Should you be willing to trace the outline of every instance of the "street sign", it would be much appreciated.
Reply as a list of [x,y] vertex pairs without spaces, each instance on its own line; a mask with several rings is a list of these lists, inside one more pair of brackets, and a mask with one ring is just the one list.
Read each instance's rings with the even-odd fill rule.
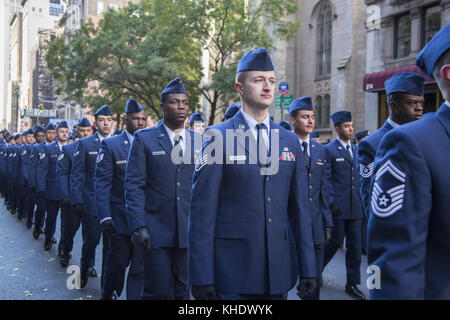
[[287,94],[289,91],[289,86],[287,82],[282,82],[281,84],[280,82],[278,89],[280,94],[283,95]]
[[[293,99],[293,95],[291,94],[286,94],[285,96],[284,94],[283,109],[287,109],[287,108],[291,102],[292,104]],[[275,97],[275,108],[280,109],[281,109],[282,99],[282,95],[278,95],[276,96]]]
[[33,109],[25,109],[24,115],[26,116],[35,117],[56,117],[56,110],[52,110],[46,109],[41,110],[40,108],[35,108]]

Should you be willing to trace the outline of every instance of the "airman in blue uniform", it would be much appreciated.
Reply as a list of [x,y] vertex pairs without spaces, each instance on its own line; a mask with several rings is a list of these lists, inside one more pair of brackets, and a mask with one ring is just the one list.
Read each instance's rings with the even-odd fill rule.
[[[44,146],[53,143],[55,139],[56,135],[56,130],[53,124],[50,121],[44,129],[45,141],[33,147],[32,156],[30,163],[31,169],[30,175],[32,175],[31,179],[34,179],[34,183],[36,191],[36,201],[35,222],[35,226],[33,230],[33,236],[35,239],[39,239],[40,234],[44,232],[42,226],[43,226],[46,209],[46,197],[38,194],[37,191],[37,179],[39,171],[39,163],[41,155],[43,151]],[[52,238],[52,244],[56,243]]]
[[162,92],[160,98],[163,115],[163,121],[154,127],[141,130],[135,133],[127,164],[125,178],[125,199],[129,230],[131,234],[131,241],[135,247],[147,247],[145,258],[145,267],[143,299],[175,299],[180,300],[189,298],[187,254],[187,224],[194,166],[195,149],[194,144],[195,135],[201,145],[201,136],[183,126],[188,116],[189,106],[187,93],[180,78],[174,78]]
[[[111,135],[112,125],[112,114],[108,105],[104,105],[95,112],[95,117],[97,132],[91,136],[79,140],[74,156],[72,171],[70,177],[71,200],[75,211],[81,216],[81,220],[83,237],[83,243],[80,267],[81,271],[81,288],[85,286],[88,280],[88,276],[95,277],[97,274],[93,264],[95,257],[95,251],[100,239],[100,226],[96,210],[94,195],[94,179],[96,162],[100,145],[103,140]],[[104,237],[103,246],[103,253],[107,252],[108,244]]]
[[14,136],[14,141],[9,150],[8,167],[8,173],[9,173],[8,177],[10,181],[10,198],[11,214],[16,214],[18,204],[17,193],[17,180],[18,172],[17,149],[21,144],[21,138],[19,134]]
[[34,208],[34,199],[33,194],[30,187],[29,164],[30,157],[32,153],[33,146],[36,142],[35,138],[35,134],[34,130],[30,128],[26,132],[26,140],[27,144],[25,145],[23,150],[21,153],[21,170],[24,177],[25,200],[24,203],[23,215],[27,218],[26,224],[28,229],[30,229],[32,225],[32,220]]
[[[198,299],[286,299],[288,290],[297,282],[298,276],[293,277],[290,239],[292,234],[296,243],[300,281],[300,296],[310,296],[315,289],[317,276],[312,232],[311,209],[307,196],[307,172],[298,137],[270,120],[268,110],[273,101],[275,86],[274,66],[266,49],[260,48],[246,53],[238,63],[236,88],[241,98],[243,108],[231,119],[205,130],[202,154],[197,159],[194,176],[189,216],[189,273],[192,295]],[[230,139],[230,132],[235,135]]]
[[44,249],[48,252],[51,248],[53,239],[56,228],[56,223],[58,214],[60,207],[60,202],[61,198],[56,177],[56,167],[58,159],[62,153],[62,146],[67,143],[68,135],[68,127],[66,121],[61,121],[56,128],[57,140],[52,143],[44,145],[40,155],[38,166],[37,181],[37,193],[39,197],[45,197],[46,201],[46,214],[44,234],[45,234]]
[[189,119],[189,128],[192,130],[201,134],[203,134],[205,127],[205,120],[202,114],[198,112],[194,112]]
[[229,105],[224,114],[224,121],[230,119],[240,110],[240,106],[237,104],[234,103]]
[[125,117],[126,129],[119,135],[103,140],[99,152],[95,173],[94,191],[97,210],[103,233],[109,234],[110,248],[102,264],[105,264],[103,276],[104,280],[101,299],[108,300],[121,295],[124,284],[125,275],[127,266],[130,265],[127,281],[127,300],[137,300],[141,298],[143,285],[143,261],[144,249],[132,246],[125,208],[124,187],[125,172],[129,151],[136,131],[145,128],[147,123],[147,116],[142,106],[134,99],[129,99],[125,107],[126,119]]
[[17,147],[17,154],[16,158],[17,166],[17,204],[18,220],[20,221],[26,215],[25,213],[27,196],[26,187],[26,171],[25,171],[27,159],[28,158],[26,146],[27,142],[27,130],[22,133],[20,138],[22,143]]
[[448,23],[426,44],[416,59],[416,63],[422,71],[436,80],[445,102],[434,115],[406,124],[387,133],[381,141],[377,151],[371,185],[370,211],[368,229],[368,263],[379,267],[381,278],[379,286],[371,290],[371,299],[450,299],[450,275],[448,271],[450,264],[450,241],[448,237],[450,230],[450,217],[449,213],[450,203],[450,172],[448,168],[450,160],[450,25]]
[[[62,267],[67,267],[71,257],[71,252],[73,248],[73,239],[80,226],[81,220],[81,214],[73,209],[71,198],[70,175],[72,171],[74,155],[78,146],[78,142],[72,142],[74,143],[63,145],[62,152],[63,156],[60,157],[58,161],[56,170],[58,183],[60,188],[61,202],[61,210],[67,212],[61,242],[62,253],[60,257],[60,263]],[[77,134],[82,138],[92,135],[92,128],[90,123],[87,118],[83,118],[78,122],[77,129]],[[94,265],[93,261],[90,265]]]
[[315,251],[317,279],[317,287],[313,295],[302,298],[308,300],[320,300],[320,290],[321,276],[323,265],[325,244],[330,240],[333,225],[331,213],[328,206],[328,184],[326,166],[326,148],[309,137],[313,131],[315,123],[315,114],[310,97],[306,96],[295,100],[289,105],[288,109],[290,116],[290,123],[302,146],[302,150],[308,172],[308,199],[312,208],[311,212],[312,218],[312,229]]
[[365,299],[365,295],[360,290],[357,285],[360,284],[361,244],[361,237],[363,210],[359,193],[359,187],[356,169],[356,146],[350,142],[353,135],[353,124],[350,111],[338,111],[331,115],[338,137],[332,142],[325,146],[327,153],[328,185],[329,195],[328,203],[333,216],[333,230],[332,237],[325,249],[324,267],[328,264],[346,238],[346,258],[347,280],[345,292],[356,299]]

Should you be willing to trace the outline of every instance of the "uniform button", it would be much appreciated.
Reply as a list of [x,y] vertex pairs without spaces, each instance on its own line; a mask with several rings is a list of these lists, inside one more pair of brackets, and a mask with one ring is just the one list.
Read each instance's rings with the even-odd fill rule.
[[312,198],[309,198],[310,202],[312,202]]
[[179,169],[176,171],[181,172],[181,168],[177,168]]
[[311,173],[309,173],[309,176],[311,176]]
[[179,199],[181,198],[177,196],[177,201],[181,200]]
[[177,184],[178,187],[181,185],[178,181]]
[[269,225],[272,221],[272,219],[270,218],[269,219],[268,217],[267,222]]
[[270,178],[267,176],[265,180],[265,182],[269,182]]
[[271,202],[271,198],[269,196],[267,199],[268,204],[269,203]]
[[309,188],[312,189],[312,186],[310,184]]

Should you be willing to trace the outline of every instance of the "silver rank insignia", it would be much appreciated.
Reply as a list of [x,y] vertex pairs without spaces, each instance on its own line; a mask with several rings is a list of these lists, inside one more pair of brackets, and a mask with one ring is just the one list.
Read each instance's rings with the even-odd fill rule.
[[97,163],[101,162],[102,161],[104,157],[104,153],[102,153],[98,155],[97,159]]
[[44,159],[46,154],[45,153],[41,153],[40,158],[40,159]]
[[402,209],[404,197],[405,188],[406,174],[397,168],[389,159],[376,173],[371,196],[371,207],[375,215],[381,218],[385,218],[390,216]]
[[360,164],[360,175],[364,178],[366,179],[370,177],[373,173],[374,162],[373,164],[373,162],[365,166],[362,164]]
[[208,156],[206,155],[205,155],[200,158],[197,157],[195,164],[195,171],[198,172],[206,165],[208,160]]
[[64,158],[64,154],[60,154],[57,160],[58,161],[62,160]]
[[79,151],[76,151],[76,153],[74,155],[75,158],[79,153]]

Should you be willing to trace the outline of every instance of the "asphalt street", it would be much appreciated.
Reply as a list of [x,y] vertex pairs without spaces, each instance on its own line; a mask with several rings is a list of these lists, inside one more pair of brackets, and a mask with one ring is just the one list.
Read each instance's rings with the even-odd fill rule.
[[[95,267],[99,276],[95,278],[90,278],[85,288],[81,289],[68,289],[67,282],[72,273],[66,273],[66,269],[60,266],[57,255],[57,245],[53,245],[52,249],[48,252],[44,251],[44,238],[42,234],[38,240],[33,238],[31,230],[26,228],[26,220],[18,221],[17,216],[9,213],[3,203],[3,199],[0,199],[0,300],[96,300],[100,298],[101,259],[102,248],[101,240],[96,252],[96,263]],[[323,272],[323,286],[321,290],[321,300],[353,300],[344,291],[346,279],[345,274],[345,250],[339,250],[334,258]],[[80,228],[74,241],[74,248],[69,265],[79,265],[82,241]],[[367,264],[365,255],[363,255],[361,269],[361,284],[360,288],[368,297],[368,290],[366,286],[366,280],[368,276],[366,272]],[[288,299],[292,300],[299,299],[296,294],[296,290],[290,290]],[[59,242],[60,234],[60,220],[58,216],[58,223],[55,237]],[[126,299],[123,292],[120,299]]]

